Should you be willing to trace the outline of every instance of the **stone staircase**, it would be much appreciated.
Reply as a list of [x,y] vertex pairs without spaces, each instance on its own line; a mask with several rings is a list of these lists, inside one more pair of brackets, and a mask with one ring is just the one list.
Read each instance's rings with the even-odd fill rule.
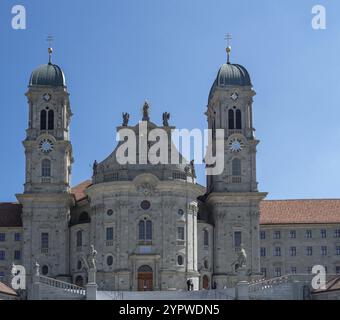
[[234,300],[235,294],[235,289],[222,289],[220,290],[208,290],[186,291],[179,290],[169,291],[146,291],[142,292],[138,291],[97,291],[97,299],[100,300]]
[[249,283],[249,298],[253,300],[301,300],[303,297],[303,293],[302,289],[304,285],[310,283],[311,277],[310,275],[285,275],[285,276],[264,280],[260,280]]
[[34,287],[34,299],[37,300],[84,300],[86,297],[86,292],[85,288],[69,283],[44,276],[38,275],[40,276],[35,276],[33,287]]

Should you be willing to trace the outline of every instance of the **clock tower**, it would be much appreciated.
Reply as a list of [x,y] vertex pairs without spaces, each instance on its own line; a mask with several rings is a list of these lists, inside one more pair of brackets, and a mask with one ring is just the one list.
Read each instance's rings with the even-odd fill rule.
[[248,71],[242,66],[238,64],[231,64],[229,58],[231,47],[227,47],[228,60],[220,68],[210,91],[207,109],[208,128],[212,130],[213,140],[216,135],[216,129],[224,129],[224,168],[221,174],[207,176],[207,189],[208,193],[206,201],[210,210],[215,227],[214,268],[214,279],[219,287],[232,286],[236,280],[238,266],[236,261],[242,246],[247,254],[247,275],[258,275],[260,270],[259,259],[259,203],[267,194],[258,192],[258,186],[256,178],[256,148],[259,142],[254,135],[252,113],[254,92]]
[[26,131],[26,138],[23,143],[25,149],[26,165],[24,189],[24,193],[16,195],[23,208],[23,260],[27,274],[31,275],[33,266],[37,261],[41,267],[42,274],[55,277],[64,277],[69,273],[68,266],[68,223],[70,216],[70,208],[73,204],[73,198],[70,192],[70,182],[71,166],[73,162],[69,128],[72,114],[64,74],[59,66],[51,62],[52,49],[49,47],[49,63],[38,67],[31,75],[26,95],[28,99],[28,127]]

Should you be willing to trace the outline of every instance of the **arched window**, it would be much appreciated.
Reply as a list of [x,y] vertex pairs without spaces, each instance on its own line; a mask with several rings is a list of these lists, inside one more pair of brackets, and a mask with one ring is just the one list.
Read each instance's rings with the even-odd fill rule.
[[82,245],[83,235],[81,230],[79,230],[78,232],[77,230],[76,237],[76,243],[77,247],[81,247]]
[[152,268],[150,266],[146,265],[143,265],[139,267],[137,271],[140,272],[153,272]]
[[139,235],[139,240],[152,240],[152,224],[151,220],[140,220],[138,225]]
[[54,112],[53,110],[49,110],[48,113],[48,130],[54,130]]
[[146,223],[146,240],[152,240],[152,222],[149,220],[147,220]]
[[236,129],[242,129],[241,116],[241,110],[237,109],[236,112]]
[[145,238],[145,222],[142,220],[140,220],[139,223],[139,240],[144,240]]
[[46,130],[47,114],[46,110],[42,110],[40,114],[40,130]]
[[50,177],[51,175],[51,161],[48,159],[43,159],[42,162],[42,177]]
[[205,230],[203,231],[204,239],[204,246],[208,246],[209,244],[209,234],[207,230]]
[[238,158],[234,158],[232,161],[232,175],[235,176],[241,176],[241,160]]
[[230,109],[229,108],[228,115],[228,128],[231,129],[235,129],[234,122],[234,110]]

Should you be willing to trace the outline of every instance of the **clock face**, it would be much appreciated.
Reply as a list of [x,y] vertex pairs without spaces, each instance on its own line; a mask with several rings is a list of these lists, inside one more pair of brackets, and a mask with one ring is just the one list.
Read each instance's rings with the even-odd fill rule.
[[49,101],[51,100],[51,95],[49,93],[45,93],[43,96],[43,99],[48,102]]
[[53,149],[53,142],[49,139],[44,139],[40,141],[39,146],[40,150],[44,153],[48,153],[52,151]]
[[234,138],[230,140],[229,145],[230,151],[235,152],[239,152],[243,149],[244,145],[244,144],[241,139],[238,138]]
[[232,100],[236,101],[238,98],[238,94],[239,93],[235,92],[231,95]]

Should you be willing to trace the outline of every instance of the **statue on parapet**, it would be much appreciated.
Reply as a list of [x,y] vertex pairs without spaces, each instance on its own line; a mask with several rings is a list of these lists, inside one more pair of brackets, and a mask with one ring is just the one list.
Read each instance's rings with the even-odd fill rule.
[[144,121],[148,121],[150,120],[149,113],[149,105],[147,101],[146,100],[143,106],[143,116],[142,120]]
[[163,122],[163,126],[165,127],[169,126],[169,122],[168,122],[170,118],[170,113],[166,112],[164,112],[162,116]]
[[122,126],[125,126],[125,128],[128,124],[130,115],[129,114],[129,113],[124,112],[122,113],[123,121]]
[[93,164],[93,175],[96,175],[97,173],[98,164],[96,160],[95,160]]

